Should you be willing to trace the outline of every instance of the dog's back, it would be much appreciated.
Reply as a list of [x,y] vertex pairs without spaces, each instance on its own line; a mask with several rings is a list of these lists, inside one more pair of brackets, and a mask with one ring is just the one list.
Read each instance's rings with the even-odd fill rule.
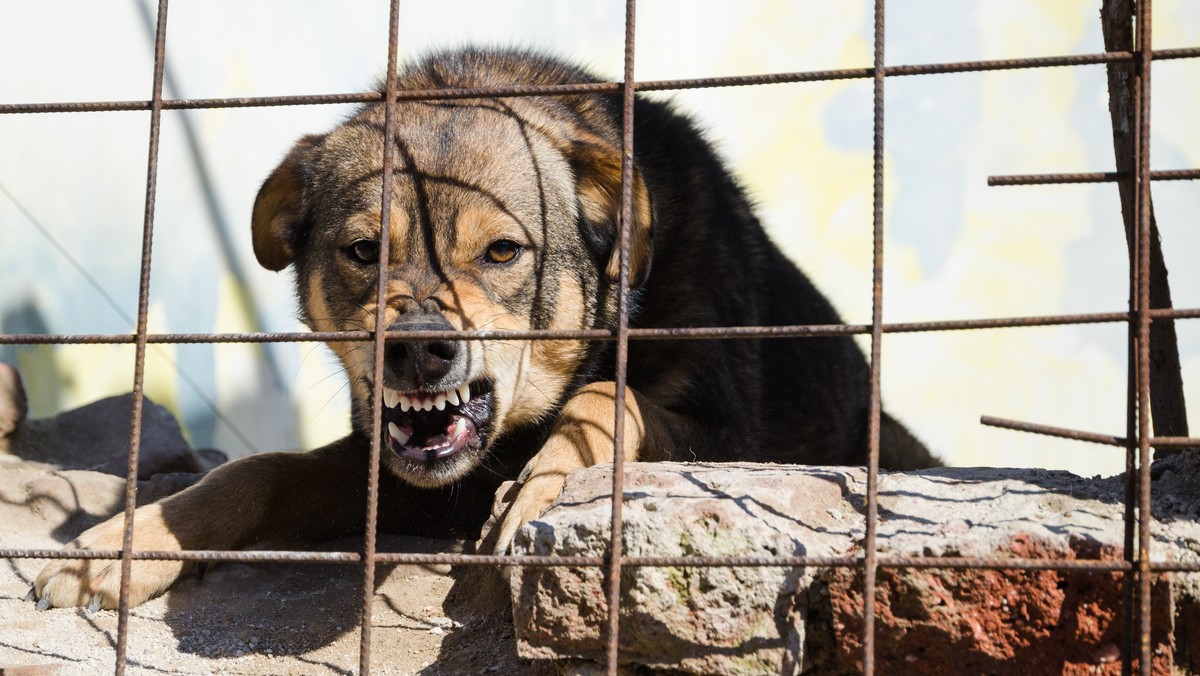
[[[659,208],[655,228],[656,261],[641,297],[641,313],[633,319],[636,326],[775,326],[843,323],[831,304],[766,235],[743,192],[692,123],[660,104],[644,101],[635,110],[635,156]],[[673,397],[675,406],[701,411],[723,423],[722,436],[693,443],[699,459],[739,459],[816,464],[866,463],[869,372],[864,356],[849,336],[749,340],[637,342],[631,347],[630,382],[635,389],[661,390],[661,364],[669,360],[680,363],[681,381],[670,382],[660,396]],[[885,413],[881,421],[881,465],[893,469],[928,467],[939,463],[903,426]]]

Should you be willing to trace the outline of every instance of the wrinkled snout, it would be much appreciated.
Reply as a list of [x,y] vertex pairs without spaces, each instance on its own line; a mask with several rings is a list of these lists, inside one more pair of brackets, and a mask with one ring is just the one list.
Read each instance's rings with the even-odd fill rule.
[[[385,385],[403,392],[422,390],[432,392],[447,390],[465,381],[468,367],[467,347],[464,341],[454,340],[388,340],[385,350]],[[434,312],[420,312],[403,315],[388,327],[388,331],[403,332],[443,331],[455,329],[442,314]]]

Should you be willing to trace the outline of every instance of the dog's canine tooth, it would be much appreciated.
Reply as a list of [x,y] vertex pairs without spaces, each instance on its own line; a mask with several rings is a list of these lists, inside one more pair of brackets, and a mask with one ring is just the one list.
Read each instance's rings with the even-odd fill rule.
[[439,411],[443,411],[445,408],[447,400],[445,393],[440,393],[434,398],[433,403],[434,405]]
[[395,408],[400,400],[400,395],[399,391],[384,387],[383,390],[383,397],[385,405],[389,408]]
[[466,382],[457,387],[457,390],[462,404],[467,404],[470,400],[471,396],[469,386]]
[[411,435],[405,433],[393,422],[389,422],[388,427],[389,434],[401,445],[406,444]]
[[467,423],[465,418],[459,417],[456,421],[454,429],[450,439],[455,439],[465,433]]
[[444,394],[446,401],[450,404],[456,406],[460,405],[460,399],[458,394],[457,389],[453,388],[448,390]]

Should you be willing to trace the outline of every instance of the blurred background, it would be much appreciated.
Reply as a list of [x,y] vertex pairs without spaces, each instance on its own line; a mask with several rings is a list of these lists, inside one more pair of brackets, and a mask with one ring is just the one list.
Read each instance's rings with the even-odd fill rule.
[[[892,78],[886,82],[885,322],[1121,311],[1127,307],[1127,257],[1116,184],[988,188],[988,175],[1114,170],[1104,66]],[[136,315],[149,122],[149,112],[0,115],[0,333],[129,333]],[[1114,474],[1123,467],[1122,450],[981,427],[980,414],[1124,435],[1126,327],[1109,324],[884,336],[884,404],[951,464],[1064,468],[1083,474]],[[250,250],[249,213],[259,185],[299,135],[328,130],[351,112],[349,105],[163,112],[149,322],[151,332],[299,331],[289,274],[259,269]],[[872,83],[846,80],[658,94],[697,118],[757,203],[768,230],[853,324],[870,322]],[[370,89],[386,70],[387,1],[177,0],[169,8],[165,97],[189,98],[356,92]],[[348,392],[330,351],[316,343],[150,346],[145,392],[177,414],[193,446],[221,448],[234,458],[258,450],[309,449],[347,432]],[[637,12],[637,79],[666,79],[871,66],[872,7],[868,1],[647,0]],[[0,103],[148,99],[151,93],[154,8],[149,0],[8,0],[0,6]],[[886,59],[892,65],[1103,52],[1098,0],[894,0],[888,4]],[[590,65],[599,75],[621,79],[623,2],[586,0],[401,2],[400,58],[464,43],[533,45]],[[133,346],[0,346],[0,360],[17,365],[24,376],[34,417],[45,416],[132,388]],[[1200,60],[1155,62],[1151,158],[1155,170],[1200,167]],[[1200,182],[1155,182],[1154,200],[1176,307],[1199,307]],[[1156,0],[1153,31],[1155,48],[1194,47],[1200,40],[1200,2]],[[1200,321],[1177,323],[1192,428],[1200,427]]]

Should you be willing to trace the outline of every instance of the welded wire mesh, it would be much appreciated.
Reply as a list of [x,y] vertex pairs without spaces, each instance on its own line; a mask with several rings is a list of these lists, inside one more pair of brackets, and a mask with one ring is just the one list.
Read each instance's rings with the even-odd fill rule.
[[[1156,572],[1197,572],[1200,565],[1182,562],[1152,563],[1150,548],[1150,448],[1200,447],[1200,438],[1153,436],[1149,418],[1149,334],[1152,321],[1198,318],[1200,309],[1150,309],[1150,185],[1152,180],[1192,180],[1200,178],[1200,169],[1150,171],[1150,74],[1154,60],[1200,58],[1200,47],[1152,51],[1149,0],[1137,2],[1137,50],[1079,55],[890,66],[884,62],[885,0],[874,2],[873,64],[864,68],[638,82],[635,76],[635,0],[626,0],[623,81],[594,84],[399,91],[393,77],[382,92],[232,98],[166,99],[162,94],[169,0],[158,0],[152,95],[146,100],[69,103],[0,104],[0,115],[118,111],[150,111],[150,124],[136,330],[131,334],[0,334],[0,344],[133,344],[136,349],[128,472],[126,477],[124,542],[120,552],[0,549],[3,558],[100,558],[121,560],[121,584],[115,670],[121,675],[128,664],[130,570],[133,560],[325,562],[362,566],[364,578],[359,669],[366,674],[371,668],[371,620],[375,570],[382,563],[550,566],[601,566],[607,571],[608,619],[606,634],[609,673],[616,673],[620,648],[619,616],[622,568],[642,566],[720,566],[852,567],[863,569],[863,673],[875,673],[876,575],[879,568],[932,568],[1115,571],[1128,573],[1138,592],[1129,596],[1126,661],[1148,675],[1152,665],[1150,590]],[[259,107],[384,102],[386,139],[391,137],[398,101],[562,95],[583,93],[621,94],[623,105],[623,144],[618,321],[616,330],[454,331],[295,333],[150,333],[147,322],[162,110]],[[843,557],[673,557],[623,555],[621,500],[613,500],[609,556],[515,556],[379,553],[375,544],[381,435],[383,347],[387,340],[523,340],[578,339],[616,342],[615,458],[612,495],[623,495],[623,415],[629,340],[777,339],[850,334],[870,335],[869,449],[865,539],[861,553]],[[1134,95],[1138,108],[1132,172],[1101,172],[990,177],[989,186],[1130,181],[1137,189],[1136,260],[1130,271],[1131,301],[1129,310],[1101,313],[895,323],[883,322],[884,218],[883,204],[885,89],[888,77],[1118,63],[1132,64],[1136,70]],[[825,81],[868,78],[873,83],[873,276],[870,324],[691,328],[634,328],[629,325],[629,264],[633,138],[634,99],[636,92]],[[877,552],[881,346],[882,334],[1077,324],[1122,322],[1130,326],[1130,348],[1135,357],[1130,434],[1122,437],[986,417],[984,424],[1127,448],[1130,483],[1125,508],[1129,536],[1122,561],[879,556]],[[373,422],[364,545],[361,552],[223,551],[139,551],[132,548],[147,345],[156,344],[301,342],[332,340],[374,343]],[[384,153],[381,266],[388,260],[392,153]],[[391,0],[387,66],[392,74],[397,69],[399,1]],[[379,274],[377,326],[383,326],[387,275]]]

